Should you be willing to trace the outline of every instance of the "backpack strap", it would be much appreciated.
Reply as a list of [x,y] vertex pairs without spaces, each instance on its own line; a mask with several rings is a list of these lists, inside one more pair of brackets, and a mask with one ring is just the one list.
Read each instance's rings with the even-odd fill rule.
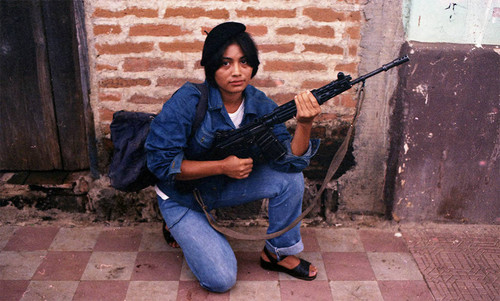
[[194,121],[192,127],[191,135],[193,135],[200,126],[206,114],[208,106],[208,94],[209,92],[208,85],[204,83],[194,83],[195,86],[200,92],[201,93],[199,101],[196,107],[196,112]]

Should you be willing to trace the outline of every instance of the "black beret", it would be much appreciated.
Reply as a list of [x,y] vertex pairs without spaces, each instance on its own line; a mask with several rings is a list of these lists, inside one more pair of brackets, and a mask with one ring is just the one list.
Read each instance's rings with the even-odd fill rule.
[[246,26],[243,24],[235,22],[225,22],[214,27],[208,34],[204,44],[202,55],[201,64],[204,67],[210,59],[217,53],[219,49],[231,39],[240,33],[245,32]]

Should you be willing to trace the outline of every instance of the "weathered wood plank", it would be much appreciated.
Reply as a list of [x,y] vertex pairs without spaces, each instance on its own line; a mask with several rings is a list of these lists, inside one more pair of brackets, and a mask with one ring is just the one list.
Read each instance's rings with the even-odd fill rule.
[[57,169],[62,167],[60,158],[50,81],[45,41],[40,7],[37,1],[0,1],[0,42],[2,51],[0,51],[0,103],[0,170],[44,170]]
[[72,1],[41,1],[46,36],[52,84],[53,98],[55,109],[63,167],[64,170],[75,170],[86,169],[90,166],[85,128],[85,120],[78,60],[78,48],[76,36]]

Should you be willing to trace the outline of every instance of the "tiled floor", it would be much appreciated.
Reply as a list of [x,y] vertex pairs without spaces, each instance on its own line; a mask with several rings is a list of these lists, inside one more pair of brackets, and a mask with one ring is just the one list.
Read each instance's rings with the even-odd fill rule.
[[[224,294],[209,293],[201,288],[186,264],[180,250],[171,248],[164,242],[160,229],[162,224],[153,223],[121,228],[100,226],[93,227],[25,226],[0,226],[0,300],[246,300],[434,300],[403,238],[395,236],[396,231],[389,229],[319,228],[302,228],[305,249],[301,256],[315,264],[320,269],[317,279],[311,282],[297,280],[286,275],[262,270],[258,264],[263,242],[254,242],[230,240],[238,260],[238,282],[232,290]],[[263,229],[250,228],[257,232]]]

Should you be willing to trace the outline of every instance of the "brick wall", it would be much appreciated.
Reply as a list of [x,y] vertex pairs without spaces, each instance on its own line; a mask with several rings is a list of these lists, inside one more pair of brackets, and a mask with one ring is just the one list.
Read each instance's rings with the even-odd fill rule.
[[[204,80],[204,72],[200,65],[201,52],[207,31],[222,22],[230,20],[244,23],[258,45],[261,63],[257,76],[253,79],[252,84],[261,89],[279,104],[291,100],[294,94],[302,90],[317,88],[335,79],[337,72],[342,71],[355,77],[358,71],[360,32],[363,20],[361,0],[327,1],[299,0],[260,1],[256,0],[224,1],[175,1],[155,0],[141,1],[90,0],[85,2],[87,32],[89,43],[91,82],[91,101],[94,112],[97,139],[101,148],[109,137],[109,126],[113,112],[123,109],[139,111],[159,112],[163,103],[186,81],[200,82]],[[355,104],[353,90],[336,98],[323,106],[323,113],[318,119],[315,135],[327,139],[339,132],[338,126],[351,118]],[[293,121],[288,125],[293,128]]]

